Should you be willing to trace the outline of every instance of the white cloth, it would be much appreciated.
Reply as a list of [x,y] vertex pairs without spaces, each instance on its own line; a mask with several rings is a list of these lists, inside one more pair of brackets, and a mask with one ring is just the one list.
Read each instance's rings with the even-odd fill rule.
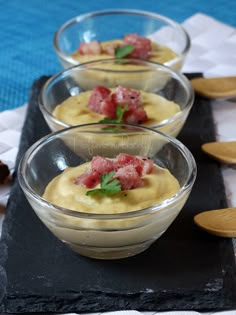
[[[204,76],[209,77],[236,75],[236,29],[220,22],[208,16],[199,13],[186,20],[183,25],[191,37],[191,48],[184,65],[183,72],[203,72]],[[20,139],[21,130],[23,123],[27,104],[14,110],[7,111],[0,113],[0,160],[6,163],[10,166],[11,171],[13,171],[16,156]],[[236,116],[236,101],[231,101],[221,100],[212,102],[213,113],[217,128],[217,139],[223,141],[232,140],[236,140],[236,126],[234,120]],[[223,165],[222,169],[226,190],[227,197],[229,206],[236,206],[236,170]],[[120,311],[118,312],[107,312],[106,315],[136,315],[145,314],[152,315],[156,314],[160,315],[195,315],[201,313],[192,311],[152,312],[146,312],[142,313],[135,311]],[[0,205],[5,205],[8,198],[10,187],[4,186],[0,186]],[[216,313],[219,315],[236,315],[236,310]],[[0,210],[0,236],[1,234],[1,223],[3,216]],[[208,315],[214,313],[204,313]]]

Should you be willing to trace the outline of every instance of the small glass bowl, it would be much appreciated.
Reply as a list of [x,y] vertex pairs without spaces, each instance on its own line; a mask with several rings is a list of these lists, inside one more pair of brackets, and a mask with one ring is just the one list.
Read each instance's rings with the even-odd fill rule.
[[[114,123],[108,126],[114,130],[104,128],[108,125],[94,124],[89,124],[72,127],[51,134],[43,138],[30,147],[21,160],[18,169],[18,176],[19,182],[29,202],[37,215],[53,234],[79,254],[93,258],[104,259],[114,259],[123,258],[135,255],[145,250],[165,232],[181,210],[189,196],[196,177],[196,166],[195,161],[191,153],[182,143],[159,132],[148,128],[125,124],[119,125]],[[118,153],[124,153],[141,156],[149,156],[158,166],[166,168],[178,180],[180,187],[176,193],[158,204],[154,204],[147,208],[141,209],[138,201],[133,211],[114,214],[110,206],[108,207],[104,204],[105,213],[90,213],[63,208],[49,202],[42,197],[45,189],[50,181],[69,167],[80,165],[91,160],[93,156],[100,155],[113,159]]]
[[[85,42],[87,43],[96,40],[100,42],[117,39],[122,39],[125,34],[130,34],[135,33],[141,36],[147,37],[157,44],[171,48],[177,55],[173,56],[169,60],[163,61],[164,65],[171,67],[176,70],[180,70],[184,61],[184,59],[190,48],[190,38],[182,26],[174,21],[164,16],[150,12],[127,9],[123,10],[117,9],[112,10],[106,10],[93,12],[75,17],[69,20],[59,27],[54,36],[53,45],[60,62],[64,69],[79,64],[79,61],[73,58],[72,54],[78,50],[80,43]],[[93,59],[101,59],[94,55]],[[86,60],[82,62],[91,61],[92,60]],[[155,62],[162,62],[155,60]]]
[[[116,88],[118,85],[156,94],[165,98],[169,101],[172,101],[179,105],[180,111],[169,117],[156,123],[147,121],[143,125],[161,131],[171,136],[176,137],[182,128],[187,118],[194,101],[194,92],[192,86],[187,78],[183,75],[161,64],[154,63],[138,59],[127,59],[124,64],[122,59],[113,59],[96,61],[79,65],[63,71],[55,75],[47,81],[40,93],[39,101],[39,105],[45,119],[51,130],[54,131],[69,127],[73,125],[54,117],[53,112],[57,105],[61,103],[70,97],[85,91],[89,91],[98,86],[104,86],[108,88]],[[83,121],[82,124],[87,123],[96,123],[99,121]],[[74,117],[80,116],[77,113]],[[79,122],[74,125],[79,125]]]

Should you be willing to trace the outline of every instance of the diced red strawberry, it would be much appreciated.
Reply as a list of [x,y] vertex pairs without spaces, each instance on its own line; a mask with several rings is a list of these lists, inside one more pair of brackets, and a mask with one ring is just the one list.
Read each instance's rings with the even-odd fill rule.
[[104,52],[112,56],[114,56],[115,52],[115,48],[119,45],[117,44],[115,45],[111,45],[107,46],[104,50]]
[[101,108],[102,102],[104,102],[109,96],[111,92],[109,89],[103,86],[96,86],[92,91],[91,95],[88,102],[88,107],[92,110],[98,113],[101,113]]
[[82,55],[97,55],[101,54],[102,50],[101,44],[97,41],[95,40],[88,43],[82,42],[79,47],[78,52]]
[[117,170],[120,168],[125,167],[123,166],[131,165],[135,168],[139,175],[141,175],[143,171],[144,162],[140,159],[134,156],[128,154],[122,153],[120,153],[116,158],[114,161],[114,165]]
[[123,190],[127,190],[136,188],[142,185],[142,180],[139,174],[134,166],[130,164],[131,165],[127,165],[118,169],[114,176],[114,178],[117,178],[120,182],[122,189]]
[[117,104],[113,101],[112,97],[108,97],[103,101],[101,102],[100,113],[107,117],[112,119],[116,119],[117,117],[116,111],[117,107]]
[[92,171],[82,174],[74,180],[74,182],[75,184],[84,186],[88,188],[93,188],[97,185],[99,184],[100,180],[100,176],[99,172],[93,171]]
[[124,153],[120,153],[115,159],[111,159],[99,156],[95,156],[92,160],[91,165],[91,170],[81,175],[73,181],[78,185],[82,185],[88,188],[93,188],[99,184],[100,180],[100,175],[113,171],[117,171],[116,172],[113,178],[119,179],[123,191],[139,187],[143,184],[142,177],[143,176],[151,173],[153,168],[154,162],[147,157],[143,156],[134,156]]
[[132,124],[141,124],[148,120],[147,114],[145,110],[141,107],[139,108],[134,110],[130,110],[124,113],[123,119],[123,123],[124,122]]
[[128,104],[128,109],[124,114],[123,118],[123,122],[135,124],[141,124],[146,121],[147,121],[148,118],[146,113],[142,105],[140,92],[134,89],[122,87],[123,86],[118,86],[115,91],[115,93],[111,95],[113,99],[117,104],[121,104],[123,105]]
[[94,156],[91,162],[91,165],[92,171],[97,172],[100,174],[107,173],[108,173],[114,170],[114,164],[113,160],[99,156]]
[[124,114],[123,118],[123,122],[137,124],[141,124],[147,120],[148,118],[146,113],[142,106],[140,92],[134,89],[122,87],[123,86],[118,86],[115,91],[112,95],[111,92],[108,88],[101,86],[96,86],[93,90],[89,99],[88,103],[88,107],[92,110],[105,116],[111,119],[117,119],[117,105],[123,106],[128,105],[128,110]]
[[151,40],[147,39],[149,38],[142,37],[136,34],[129,34],[124,37],[122,44],[123,45],[132,44],[130,45],[134,46],[134,50],[127,56],[125,57],[131,57],[135,58],[148,59],[149,56],[152,49],[151,44]]
[[154,165],[154,161],[152,159],[145,157],[139,156],[135,156],[139,159],[142,160],[143,164],[142,174],[141,175],[143,176],[147,174],[150,174],[152,171]]
[[112,95],[113,100],[118,104],[128,104],[129,106],[129,110],[139,108],[142,104],[141,105],[141,100],[140,91],[133,89],[120,86],[118,86],[115,91]]

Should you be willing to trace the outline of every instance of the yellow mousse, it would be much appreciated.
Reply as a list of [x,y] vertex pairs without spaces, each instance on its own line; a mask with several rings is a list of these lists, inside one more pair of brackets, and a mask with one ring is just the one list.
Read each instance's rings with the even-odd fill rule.
[[177,180],[168,170],[155,165],[154,166],[151,174],[143,175],[143,186],[133,189],[119,192],[113,195],[107,196],[98,194],[94,196],[87,196],[86,193],[89,189],[81,185],[76,185],[74,182],[75,178],[82,174],[91,168],[90,162],[89,162],[76,167],[69,167],[63,171],[60,175],[54,178],[47,186],[43,196],[46,200],[58,206],[77,211],[88,213],[113,214],[118,213],[123,213],[137,210],[156,205],[176,194],[180,187]]
[[[70,125],[74,125],[86,123],[94,123],[98,122],[104,118],[104,116],[95,112],[88,108],[87,104],[90,97],[92,91],[86,91],[74,96],[70,97],[60,104],[54,109],[53,114],[56,118]],[[163,97],[156,94],[147,92],[141,91],[141,97],[144,109],[146,111],[148,119],[143,125],[150,126],[160,123],[160,122],[173,116],[180,111],[179,105],[172,101],[169,101]]]
[[[173,50],[168,47],[156,44],[157,43],[152,42],[151,47],[152,45],[152,51],[149,59],[147,60],[152,62],[163,63],[168,62],[168,61],[177,57],[177,55]],[[113,56],[107,53],[102,53],[98,55],[83,55],[78,52],[74,52],[71,56],[72,56],[72,58],[80,62],[81,63],[88,62],[96,60],[100,60],[113,58]],[[105,51],[107,47],[121,43],[121,40],[110,40],[112,41],[107,41],[101,42],[102,50],[104,50]]]

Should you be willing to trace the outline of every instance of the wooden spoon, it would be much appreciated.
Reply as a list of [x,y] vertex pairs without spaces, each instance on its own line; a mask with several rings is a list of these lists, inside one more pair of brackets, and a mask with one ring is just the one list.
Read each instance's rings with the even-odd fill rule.
[[229,141],[227,142],[211,142],[203,144],[201,147],[202,150],[209,155],[214,158],[221,162],[228,164],[236,164],[236,141]]
[[195,78],[191,80],[192,85],[196,93],[203,96],[210,98],[228,98],[236,96],[236,77],[221,77],[217,78]]
[[215,210],[205,211],[194,216],[194,221],[199,227],[212,234],[223,237],[230,237],[228,238],[236,237],[236,208],[224,208],[226,209],[221,209]]

